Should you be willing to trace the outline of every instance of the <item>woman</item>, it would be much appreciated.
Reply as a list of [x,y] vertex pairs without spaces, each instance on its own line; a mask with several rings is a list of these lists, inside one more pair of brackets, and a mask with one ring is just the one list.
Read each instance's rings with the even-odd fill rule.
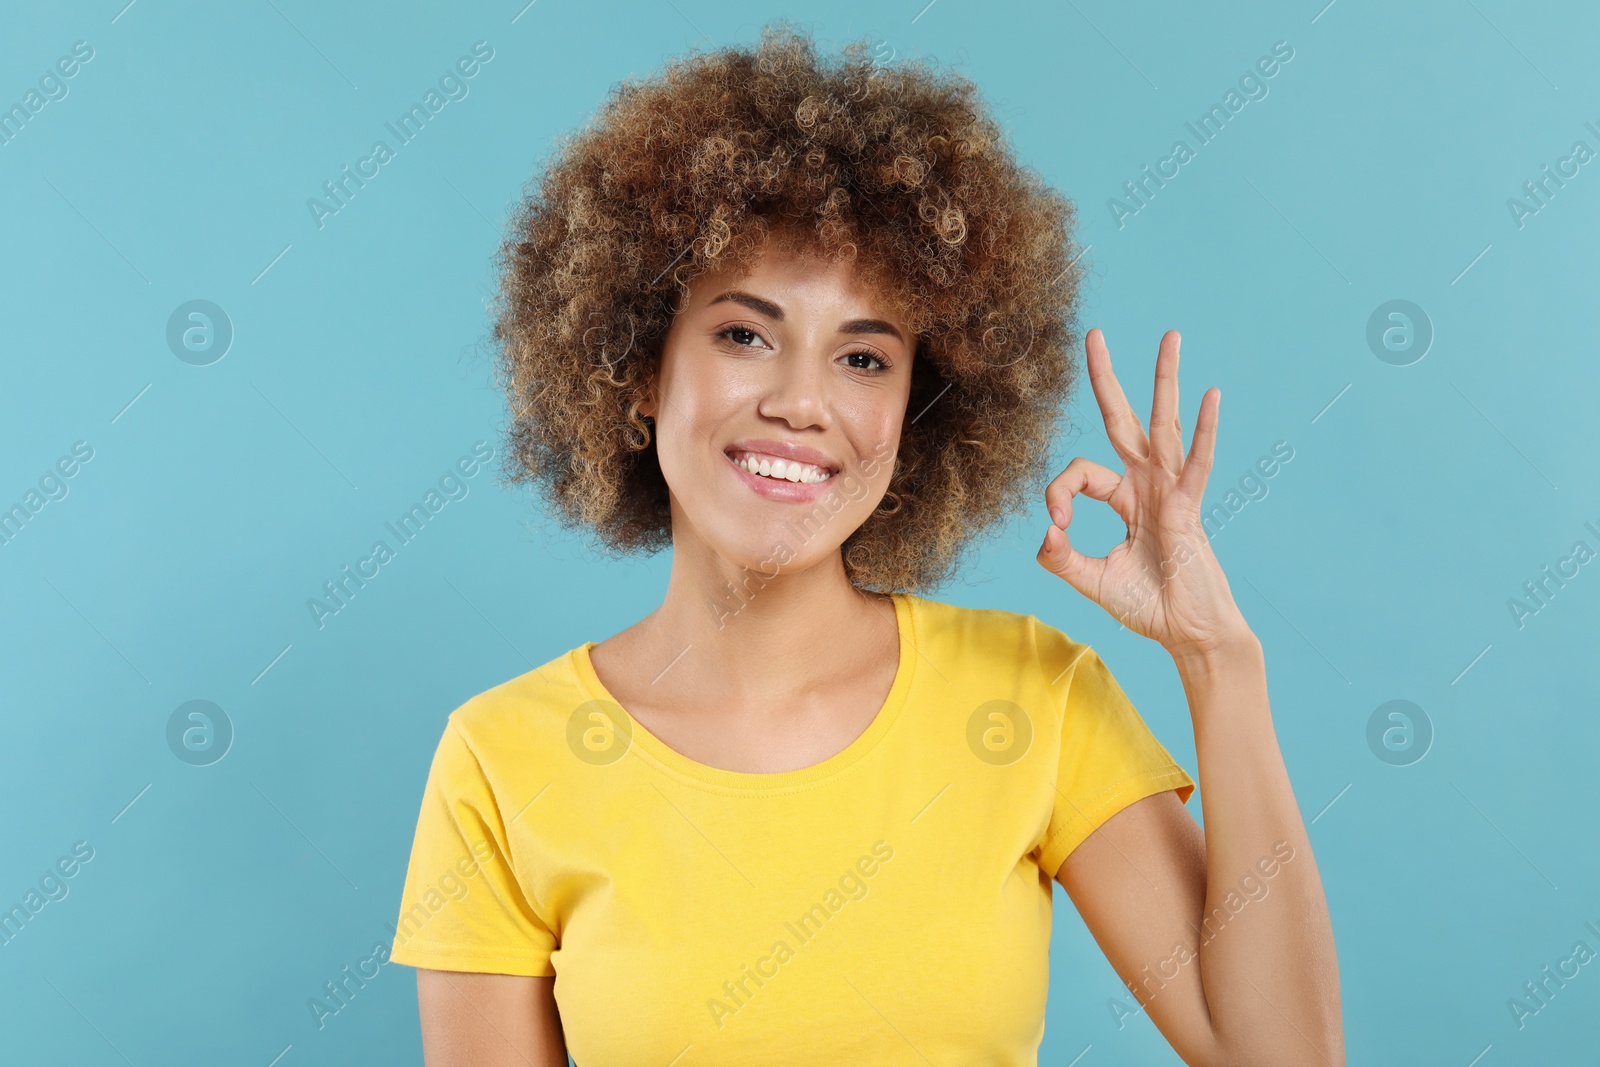
[[[1149,731],[1096,652],[1030,615],[955,607],[915,595],[950,574],[963,547],[1027,499],[1075,377],[1073,321],[1079,278],[1070,204],[1012,159],[969,81],[917,64],[876,67],[858,43],[827,63],[805,37],[780,24],[757,46],[674,60],[657,79],[619,86],[594,123],[560,149],[506,243],[499,323],[516,477],[543,486],[559,514],[617,551],[672,547],[671,580],[660,608],[618,635],[583,645],[469,700],[450,716],[428,777],[391,958],[415,967],[428,1064],[597,1064],[1034,1064],[1043,1031],[1053,885],[1059,880],[1140,1006],[1188,1064],[1343,1064],[1337,969],[1327,904],[1271,727],[1261,647],[1238,610],[1198,522],[1221,394],[1207,391],[1187,459],[1178,419],[1178,334],[1161,342],[1149,437],[1125,401],[1098,330],[1085,337],[1090,380],[1125,475],[1077,457],[1044,490],[1051,518],[1037,562],[1173,655],[1194,720],[1206,829],[1184,807],[1196,785]],[[1066,536],[1077,494],[1110,503],[1129,535],[1103,560],[1078,554]]]

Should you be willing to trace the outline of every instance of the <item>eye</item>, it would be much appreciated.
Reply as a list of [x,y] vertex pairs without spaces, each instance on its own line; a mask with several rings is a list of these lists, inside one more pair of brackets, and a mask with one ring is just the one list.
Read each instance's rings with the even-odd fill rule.
[[876,368],[851,363],[852,369],[867,370],[872,370],[876,373],[884,373],[892,366],[889,362],[875,352],[868,350],[857,350],[847,353],[841,359],[852,360],[859,358],[863,358],[877,364]]
[[751,327],[735,324],[724,328],[713,335],[720,339],[726,339],[731,343],[739,347],[750,347],[751,343],[746,337],[762,340],[761,335]]

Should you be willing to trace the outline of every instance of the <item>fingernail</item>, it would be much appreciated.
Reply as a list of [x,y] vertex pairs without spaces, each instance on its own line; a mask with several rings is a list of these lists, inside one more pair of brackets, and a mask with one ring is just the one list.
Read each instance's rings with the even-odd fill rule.
[[1057,528],[1052,526],[1047,528],[1042,545],[1042,550],[1046,552],[1053,552],[1053,547],[1051,541],[1052,534],[1055,533]]
[[1057,526],[1064,528],[1067,524],[1065,512],[1057,506],[1052,506],[1049,510],[1051,516]]

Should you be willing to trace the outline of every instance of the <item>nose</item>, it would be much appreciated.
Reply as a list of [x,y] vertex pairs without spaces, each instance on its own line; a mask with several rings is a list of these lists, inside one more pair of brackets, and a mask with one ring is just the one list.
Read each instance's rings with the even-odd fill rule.
[[757,409],[764,416],[780,419],[796,430],[813,427],[828,429],[831,419],[827,353],[817,347],[802,345],[790,349],[770,364],[771,374]]

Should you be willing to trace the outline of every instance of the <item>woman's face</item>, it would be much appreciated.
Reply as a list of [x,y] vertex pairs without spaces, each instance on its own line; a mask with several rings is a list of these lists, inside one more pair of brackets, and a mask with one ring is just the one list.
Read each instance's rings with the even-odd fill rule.
[[736,280],[727,272],[696,277],[665,338],[658,376],[641,411],[653,418],[659,461],[670,492],[675,548],[692,538],[735,565],[767,572],[802,570],[830,556],[873,513],[889,485],[908,401],[915,341],[908,327],[878,295],[860,288],[851,265],[774,251],[770,244],[749,273]]

